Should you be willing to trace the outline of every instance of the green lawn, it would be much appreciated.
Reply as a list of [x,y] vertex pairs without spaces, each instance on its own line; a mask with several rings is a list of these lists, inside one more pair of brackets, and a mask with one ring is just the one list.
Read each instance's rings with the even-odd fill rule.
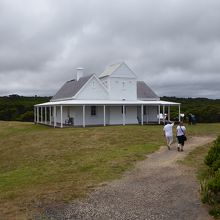
[[[17,215],[17,219],[25,219],[28,212],[35,209],[36,205],[40,202],[46,204],[55,201],[68,201],[75,198],[80,197],[100,183],[120,177],[126,171],[132,168],[137,160],[141,160],[146,158],[146,154],[155,151],[165,142],[163,137],[162,126],[157,125],[141,126],[138,125],[77,128],[56,129],[40,125],[34,125],[30,123],[10,122],[6,122],[0,121],[0,219],[9,219]],[[215,135],[219,133],[220,129],[220,124],[199,124],[195,126],[187,126],[188,135]]]

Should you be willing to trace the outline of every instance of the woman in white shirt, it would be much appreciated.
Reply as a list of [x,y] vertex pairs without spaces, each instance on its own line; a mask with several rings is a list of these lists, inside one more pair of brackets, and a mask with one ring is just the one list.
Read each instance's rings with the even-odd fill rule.
[[185,141],[186,129],[184,125],[183,126],[183,122],[179,122],[179,125],[177,127],[177,135],[178,145],[177,150],[179,151],[183,151],[184,141]]

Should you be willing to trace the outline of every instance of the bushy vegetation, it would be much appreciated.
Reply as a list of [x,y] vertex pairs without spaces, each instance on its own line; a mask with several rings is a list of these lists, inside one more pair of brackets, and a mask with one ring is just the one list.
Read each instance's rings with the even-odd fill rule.
[[46,102],[50,100],[50,97],[36,97],[38,96],[32,97],[25,97],[17,95],[12,95],[8,96],[0,97],[0,120],[9,121],[29,121],[29,122],[33,121],[33,106],[36,104]]
[[213,145],[210,149],[206,157],[205,158],[205,164],[209,167],[208,170],[207,174],[205,178],[201,183],[202,197],[203,202],[206,203],[210,204],[212,207],[211,211],[210,209],[210,214],[214,215],[216,217],[220,216],[220,135],[216,140]]
[[[207,123],[220,122],[220,99],[214,99],[216,100],[204,98],[187,98],[167,97],[162,97],[161,100],[175,102],[181,103],[181,112],[185,114],[187,117],[190,113],[191,114],[195,115],[197,123],[198,122],[203,123]],[[178,117],[178,109],[172,108],[171,109],[171,117],[174,118]]]
[[[36,97],[38,96],[31,97],[27,97],[16,95],[10,95],[8,96],[0,97],[0,120],[9,121],[33,121],[33,105],[49,101],[51,97]],[[195,115],[196,121],[201,123],[220,122],[220,99],[213,100],[205,98],[186,98],[166,97],[162,97],[161,100],[181,103],[181,113],[183,113],[187,116],[191,114]],[[178,108],[171,108],[171,119],[173,120],[178,119]]]
[[209,151],[208,154],[205,159],[205,163],[211,168],[212,168],[213,171],[217,171],[220,166],[220,137],[218,137],[213,146]]

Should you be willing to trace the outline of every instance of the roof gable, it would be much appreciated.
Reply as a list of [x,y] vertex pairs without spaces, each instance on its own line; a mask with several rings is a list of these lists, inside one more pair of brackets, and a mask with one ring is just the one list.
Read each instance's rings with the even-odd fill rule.
[[137,98],[141,100],[158,100],[160,99],[152,89],[143,81],[137,81]]
[[133,71],[123,62],[121,63],[113,64],[107,67],[103,73],[98,77],[101,78],[108,76],[112,77],[133,78],[137,78]]
[[108,97],[108,92],[107,90],[101,81],[97,78],[95,74],[89,78],[89,79],[78,92],[74,97],[76,99],[107,99]]
[[74,78],[74,80],[67,81],[58,91],[52,98],[51,101],[67,99],[70,99],[78,93],[79,91],[86,83],[92,76],[93,75],[88,75],[90,76],[81,77],[77,82]]

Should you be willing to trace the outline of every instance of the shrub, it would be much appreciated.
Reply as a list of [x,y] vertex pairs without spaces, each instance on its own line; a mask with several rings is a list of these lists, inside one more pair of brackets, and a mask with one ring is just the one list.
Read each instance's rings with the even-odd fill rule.
[[216,217],[216,218],[220,216],[220,207],[216,206],[214,206],[209,212],[209,214]]
[[204,162],[209,166],[207,178],[202,181],[201,182],[201,186],[202,202],[210,204],[212,208],[210,211],[210,214],[216,217],[220,216],[220,135],[216,140],[213,145],[210,149],[206,157]]
[[[214,143],[213,147],[211,147],[208,153],[208,154],[205,158],[205,164],[209,166],[209,167],[213,167],[214,162],[218,160],[220,160],[220,136],[219,136]],[[217,170],[216,168],[216,164],[215,167],[216,171]]]
[[220,193],[220,167],[215,173],[213,177],[209,179],[208,184],[209,191],[210,189],[213,193],[214,191],[214,194],[218,194],[219,191]]
[[218,171],[216,170],[220,169],[220,154],[219,154],[217,159],[213,162],[212,167],[213,171]]
[[28,111],[23,114],[19,116],[21,117],[18,118],[19,121],[25,121],[32,122],[34,118],[34,116],[33,111]]
[[205,203],[211,204],[212,203],[212,199],[211,192],[209,189],[208,183],[207,179],[203,179],[205,180],[200,181],[200,189],[202,196],[202,202]]

